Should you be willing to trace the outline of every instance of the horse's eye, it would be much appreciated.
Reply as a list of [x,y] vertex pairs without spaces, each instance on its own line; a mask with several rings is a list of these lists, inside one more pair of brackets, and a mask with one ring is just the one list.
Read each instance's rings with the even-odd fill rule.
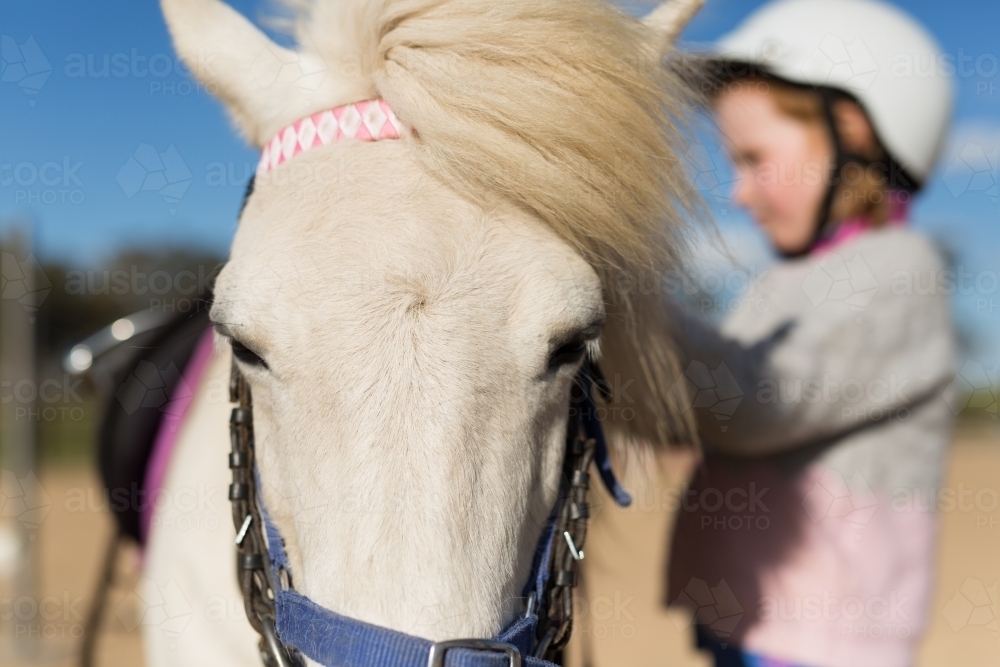
[[576,339],[565,344],[556,349],[551,355],[549,361],[549,369],[555,370],[562,366],[574,364],[582,360],[587,350],[587,341],[582,339]]
[[240,342],[235,339],[230,339],[231,344],[234,357],[241,362],[247,365],[267,369],[268,365],[263,358]]

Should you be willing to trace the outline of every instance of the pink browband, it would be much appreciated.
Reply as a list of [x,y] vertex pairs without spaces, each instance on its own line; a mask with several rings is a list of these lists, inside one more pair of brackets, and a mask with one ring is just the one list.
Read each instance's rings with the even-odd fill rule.
[[314,148],[350,139],[369,141],[400,138],[403,127],[387,103],[381,99],[346,104],[308,116],[279,131],[275,137],[264,146],[256,173],[260,175],[276,168],[298,154]]

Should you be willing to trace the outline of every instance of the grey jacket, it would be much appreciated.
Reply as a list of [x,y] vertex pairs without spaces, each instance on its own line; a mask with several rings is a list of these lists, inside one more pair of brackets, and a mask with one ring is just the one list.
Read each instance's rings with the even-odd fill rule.
[[936,487],[954,416],[946,397],[955,367],[954,338],[950,321],[945,268],[933,245],[919,234],[900,228],[874,230],[816,256],[780,263],[752,284],[719,328],[695,316],[681,316],[679,338],[689,393],[706,449],[743,457],[772,456],[792,469],[818,459],[848,478],[860,471],[871,487],[886,490]]

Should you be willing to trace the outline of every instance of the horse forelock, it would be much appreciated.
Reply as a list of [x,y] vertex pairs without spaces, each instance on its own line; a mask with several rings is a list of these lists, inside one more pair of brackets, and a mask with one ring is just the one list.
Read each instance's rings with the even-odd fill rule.
[[317,54],[327,65],[329,75],[366,76],[411,132],[407,138],[421,167],[472,201],[507,200],[540,218],[590,262],[603,281],[610,314],[611,338],[634,358],[631,370],[644,388],[643,425],[629,425],[651,441],[690,439],[693,431],[673,388],[679,372],[668,340],[643,328],[663,325],[659,296],[638,293],[636,285],[662,284],[663,272],[677,268],[684,253],[684,224],[700,205],[679,158],[680,122],[688,106],[688,93],[679,78],[664,63],[645,25],[602,0],[315,0],[310,2],[287,1],[297,11],[296,36],[302,50]]

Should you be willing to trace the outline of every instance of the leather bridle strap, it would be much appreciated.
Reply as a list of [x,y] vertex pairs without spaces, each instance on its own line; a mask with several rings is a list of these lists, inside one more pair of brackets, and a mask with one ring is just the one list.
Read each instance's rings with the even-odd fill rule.
[[230,423],[232,451],[228,459],[234,475],[229,495],[237,534],[237,567],[248,620],[261,637],[259,644],[262,661],[269,667],[289,667],[302,664],[303,655],[324,665],[345,664],[374,667],[420,667],[436,665],[452,667],[494,667],[507,666],[554,667],[550,660],[559,655],[570,636],[573,616],[573,589],[578,584],[577,563],[582,558],[589,514],[587,499],[590,463],[595,463],[612,496],[623,506],[632,501],[613,476],[593,394],[595,388],[606,391],[598,370],[586,362],[572,389],[560,496],[540,541],[531,578],[527,587],[525,611],[494,640],[472,639],[438,643],[350,619],[323,608],[295,591],[283,542],[264,505],[254,459],[251,391],[234,361],[230,386],[230,398],[239,405],[233,410]]
[[[258,646],[265,667],[289,667],[302,663],[298,656],[289,652],[277,638],[276,629],[277,614],[275,604],[277,587],[270,560],[265,561],[269,546],[264,535],[264,522],[261,511],[263,505],[258,497],[259,487],[256,472],[252,417],[252,402],[249,387],[239,370],[234,358],[229,388],[230,400],[239,406],[232,410],[230,421],[231,451],[228,462],[234,478],[229,490],[233,519],[237,532],[237,572],[247,618],[254,629],[261,637]],[[290,572],[286,572],[288,583],[291,587]]]

